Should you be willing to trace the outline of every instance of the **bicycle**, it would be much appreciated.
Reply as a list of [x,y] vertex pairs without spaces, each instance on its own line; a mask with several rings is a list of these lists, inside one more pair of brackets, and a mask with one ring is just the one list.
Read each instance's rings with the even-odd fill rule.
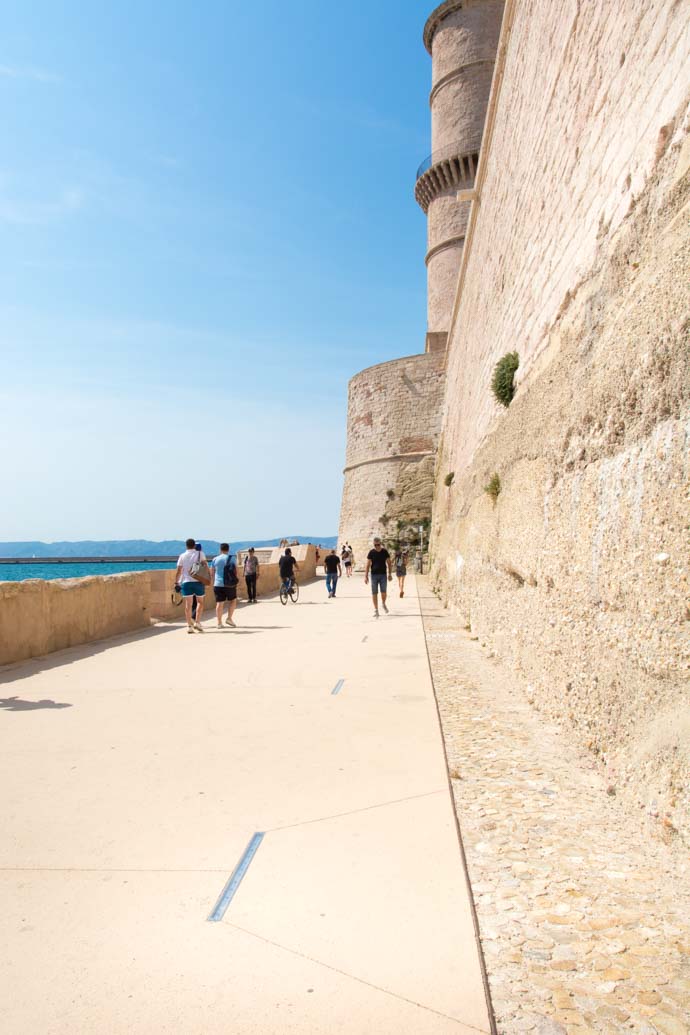
[[287,578],[282,581],[279,592],[281,603],[287,605],[288,595],[294,604],[296,603],[299,597],[299,588],[294,578]]

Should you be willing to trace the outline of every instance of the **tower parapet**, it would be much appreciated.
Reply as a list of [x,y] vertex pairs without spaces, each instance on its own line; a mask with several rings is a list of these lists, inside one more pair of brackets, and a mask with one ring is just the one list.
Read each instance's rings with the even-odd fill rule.
[[428,18],[423,32],[424,43],[432,58],[432,87],[430,98],[432,133],[432,153],[418,168],[414,195],[427,216],[427,248],[426,259],[428,286],[427,318],[428,322],[427,350],[445,348],[469,214],[470,201],[458,199],[458,191],[471,189],[474,185],[504,6],[503,0],[445,0]]

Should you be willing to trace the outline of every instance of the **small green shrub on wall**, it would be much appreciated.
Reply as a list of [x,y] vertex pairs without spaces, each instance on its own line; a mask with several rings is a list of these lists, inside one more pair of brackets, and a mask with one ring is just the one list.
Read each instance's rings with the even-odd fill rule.
[[484,488],[484,490],[491,498],[494,503],[495,504],[501,491],[501,483],[499,475],[495,472],[491,477],[488,483]]
[[454,472],[449,472],[444,479],[444,486],[450,487],[454,479]]
[[519,357],[516,351],[505,354],[495,366],[491,385],[494,396],[503,406],[508,407],[514,396],[515,392],[514,377],[519,365]]

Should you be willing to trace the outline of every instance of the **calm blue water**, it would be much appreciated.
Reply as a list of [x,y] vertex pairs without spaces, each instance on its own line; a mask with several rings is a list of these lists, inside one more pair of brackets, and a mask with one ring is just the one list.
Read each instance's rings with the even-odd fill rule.
[[29,579],[41,579],[45,580],[84,577],[91,575],[104,575],[127,571],[131,572],[136,571],[175,568],[175,564],[135,562],[129,563],[106,562],[97,564],[81,563],[34,564],[29,565],[21,564],[0,564],[0,581],[23,581]]

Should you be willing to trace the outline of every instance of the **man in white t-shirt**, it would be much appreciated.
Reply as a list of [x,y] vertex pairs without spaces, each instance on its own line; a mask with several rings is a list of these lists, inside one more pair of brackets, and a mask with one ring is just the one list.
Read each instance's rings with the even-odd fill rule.
[[[175,582],[175,587],[183,596],[185,604],[185,615],[189,633],[193,633],[195,629],[199,632],[203,632],[203,628],[199,619],[203,612],[205,589],[204,583],[197,580],[191,572],[191,568],[195,563],[206,562],[206,558],[202,550],[195,549],[195,541],[192,537],[186,540],[186,549],[178,559]],[[192,604],[195,598],[197,602],[197,616],[196,621],[192,615]]]

